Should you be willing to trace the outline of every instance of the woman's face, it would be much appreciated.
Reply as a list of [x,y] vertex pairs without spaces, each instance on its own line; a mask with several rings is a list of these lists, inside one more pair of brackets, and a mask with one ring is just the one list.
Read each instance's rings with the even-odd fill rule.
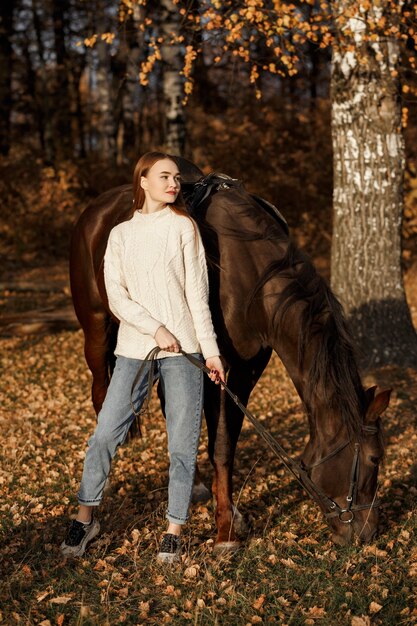
[[180,190],[180,173],[176,164],[169,159],[161,159],[155,163],[149,170],[146,176],[141,176],[141,186],[145,192],[145,196],[154,201],[166,204],[173,203],[176,199]]

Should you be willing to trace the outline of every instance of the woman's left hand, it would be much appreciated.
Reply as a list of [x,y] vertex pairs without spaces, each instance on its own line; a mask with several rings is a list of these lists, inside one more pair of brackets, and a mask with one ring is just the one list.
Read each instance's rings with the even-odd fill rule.
[[225,383],[225,372],[220,356],[215,356],[207,359],[205,364],[210,370],[209,378],[218,385],[221,381]]

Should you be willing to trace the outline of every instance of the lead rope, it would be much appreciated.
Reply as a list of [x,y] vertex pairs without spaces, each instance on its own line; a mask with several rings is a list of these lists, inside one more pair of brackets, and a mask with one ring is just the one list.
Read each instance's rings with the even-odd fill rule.
[[[241,402],[237,396],[228,387],[225,383],[221,383],[222,388],[225,390],[235,403],[248,419],[256,431],[267,444],[300,485],[310,496],[315,501],[317,497],[332,511],[336,509],[342,511],[339,506],[315,485],[301,465],[294,461],[279,443]],[[181,353],[192,363],[197,367],[208,374],[211,372],[206,366],[194,357],[181,350]]]
[[[147,354],[140,367],[132,383],[130,397],[130,402],[133,414],[135,417],[139,435],[142,437],[141,422],[141,416],[147,414],[150,418],[150,410],[149,406],[155,374],[155,361],[157,356],[161,349],[159,347],[155,347]],[[148,390],[141,409],[137,412],[135,409],[133,397],[134,391],[137,384],[141,379],[148,361],[150,362],[150,365],[148,375]]]
[[[248,419],[254,428],[300,485],[310,496],[315,502],[318,498],[330,511],[324,513],[328,519],[336,516],[344,523],[350,523],[354,518],[353,510],[360,510],[379,506],[379,500],[374,500],[371,505],[354,505],[354,494],[357,482],[356,478],[359,454],[359,444],[355,442],[355,452],[351,471],[349,492],[347,497],[348,505],[346,509],[342,509],[336,502],[329,497],[313,482],[308,474],[309,470],[332,457],[348,445],[350,441],[342,445],[319,462],[309,467],[304,467],[292,459],[279,443],[241,402],[225,383],[221,381],[221,386],[228,394]],[[149,405],[155,374],[155,363],[157,356],[162,349],[156,346],[147,355],[141,365],[132,384],[131,393],[131,403],[132,411],[136,418],[140,436],[141,434],[141,416],[146,413],[150,415]],[[148,391],[141,410],[137,412],[134,407],[133,398],[134,389],[141,378],[148,360],[150,363],[148,378]],[[180,353],[190,362],[205,373],[210,375],[210,369],[203,363],[192,355],[185,352],[181,348]],[[352,517],[345,521],[339,517],[345,513],[349,513]]]
[[[151,395],[155,370],[155,360],[161,348],[155,346],[147,355],[141,365],[133,381],[131,389],[131,400],[130,402],[133,413],[138,422],[139,433],[141,434],[140,420],[142,415],[149,414],[149,403]],[[269,446],[272,450],[282,461],[287,468],[303,487],[304,486],[299,477],[298,473],[301,468],[288,454],[276,440],[272,436],[256,419],[246,408],[240,401],[236,394],[231,391],[226,384],[222,382],[221,386],[229,395],[249,420],[256,430]],[[142,377],[148,361],[150,361],[150,365],[148,375],[148,391],[143,405],[139,412],[134,407],[133,395],[135,387]],[[206,365],[196,358],[182,350],[179,352],[190,362],[205,373],[210,375],[210,370]]]

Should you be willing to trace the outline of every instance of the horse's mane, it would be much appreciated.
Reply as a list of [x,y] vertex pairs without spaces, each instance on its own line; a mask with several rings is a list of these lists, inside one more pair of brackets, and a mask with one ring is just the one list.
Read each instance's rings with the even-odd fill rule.
[[366,404],[365,396],[357,368],[353,340],[344,315],[341,305],[325,281],[316,271],[309,259],[290,241],[285,254],[281,260],[271,263],[255,285],[248,303],[248,309],[259,294],[265,284],[276,276],[285,277],[289,282],[280,294],[277,294],[274,315],[274,328],[284,328],[284,319],[294,305],[302,301],[304,305],[299,318],[298,353],[298,366],[302,372],[306,366],[305,357],[308,347],[314,343],[316,351],[308,366],[303,398],[307,408],[314,406],[318,394],[325,403],[340,414],[351,435],[360,436],[361,416]]
[[[301,371],[307,367],[303,397],[307,410],[314,406],[319,395],[320,400],[340,414],[351,436],[360,437],[363,411],[366,406],[366,399],[356,364],[354,344],[341,305],[324,279],[318,274],[309,258],[289,239],[287,231],[280,220],[272,215],[244,191],[233,190],[222,193],[221,205],[223,210],[237,214],[234,222],[238,227],[232,225],[215,229],[221,235],[244,241],[268,240],[284,245],[285,252],[281,258],[274,261],[266,268],[256,283],[248,300],[246,313],[259,297],[264,286],[272,279],[278,276],[289,282],[281,293],[275,294],[276,300],[273,323],[276,329],[285,329],[284,320],[295,304],[304,303],[299,320],[298,351],[298,365]],[[308,364],[305,359],[307,350],[313,343],[317,352]],[[249,222],[251,226],[245,228],[244,221]]]

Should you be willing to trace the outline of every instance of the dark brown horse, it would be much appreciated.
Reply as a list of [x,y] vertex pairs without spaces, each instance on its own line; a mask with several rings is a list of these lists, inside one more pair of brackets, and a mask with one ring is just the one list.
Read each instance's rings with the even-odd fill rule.
[[[341,544],[349,543],[354,533],[363,541],[370,541],[377,530],[378,512],[376,497],[378,468],[383,452],[379,418],[389,403],[389,390],[375,395],[375,389],[363,390],[355,361],[351,338],[339,303],[311,263],[291,241],[286,224],[268,203],[234,185],[229,189],[217,184],[201,202],[193,214],[199,225],[204,242],[209,270],[210,306],[221,352],[227,362],[229,387],[246,404],[274,349],[286,368],[304,404],[309,421],[310,437],[302,456],[305,483],[314,484],[314,496],[330,524],[334,541]],[[95,410],[99,411],[105,395],[112,369],[117,323],[110,314],[104,287],[102,264],[108,236],[113,226],[126,219],[132,204],[132,187],[127,185],[104,193],[85,210],[75,227],[71,252],[71,285],[75,309],[85,335],[85,356],[93,375],[92,393]],[[213,490],[216,496],[217,549],[232,549],[239,545],[237,534],[240,518],[232,503],[232,475],[235,451],[244,416],[230,398],[207,380],[204,408],[209,438],[209,454],[215,470]],[[194,165],[182,159],[176,159],[184,182],[184,194],[189,203],[193,196],[193,184],[203,175]]]

